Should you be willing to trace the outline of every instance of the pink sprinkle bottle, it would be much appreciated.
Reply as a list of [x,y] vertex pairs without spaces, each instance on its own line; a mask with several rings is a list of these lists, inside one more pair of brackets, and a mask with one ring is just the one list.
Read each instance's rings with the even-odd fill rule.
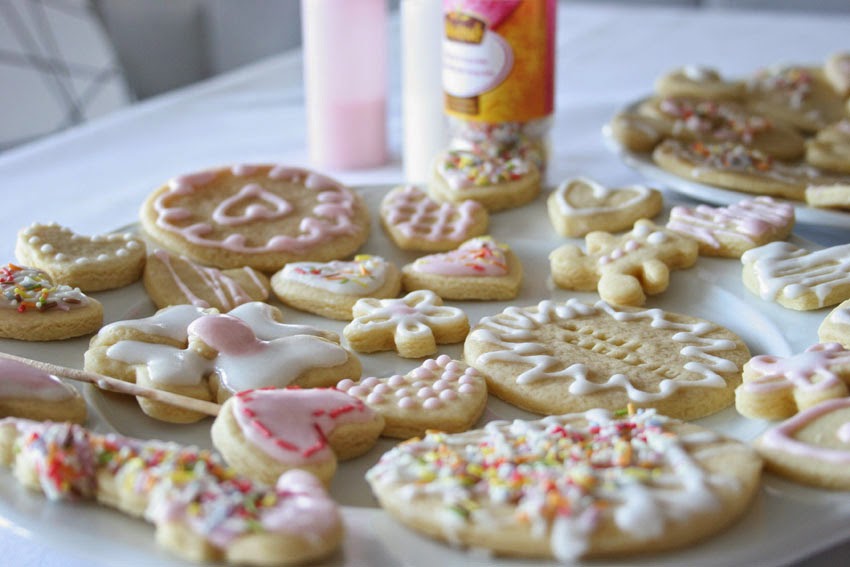
[[387,36],[387,15],[386,0],[301,0],[302,16],[303,56],[308,145],[311,161],[318,167],[333,169],[351,169],[377,166],[386,162]]

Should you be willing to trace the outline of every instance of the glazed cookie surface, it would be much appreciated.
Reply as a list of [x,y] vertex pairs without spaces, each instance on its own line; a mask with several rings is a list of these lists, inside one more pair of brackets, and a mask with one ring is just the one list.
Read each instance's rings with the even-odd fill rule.
[[381,257],[368,255],[356,255],[353,261],[309,262],[296,262],[288,264],[271,278],[272,288],[279,299],[291,307],[332,319],[352,320],[352,307],[362,297],[387,298],[396,297],[401,289],[401,274],[395,265]]
[[652,218],[660,212],[663,201],[661,193],[657,190],[641,185],[636,185],[618,188],[610,188],[588,178],[577,178],[564,181],[547,199],[547,209],[550,220],[557,233],[565,237],[579,237],[596,230],[614,232],[629,228],[640,218]]
[[112,289],[129,285],[140,278],[145,264],[146,247],[141,239],[129,233],[83,236],[55,223],[47,224],[34,223],[18,233],[15,252],[17,258],[22,264],[45,271],[56,282],[90,292]]
[[439,252],[454,249],[467,239],[484,234],[489,222],[489,213],[478,201],[468,200],[459,203],[435,201],[426,193],[415,186],[408,185],[394,188],[382,200],[380,206],[380,216],[385,232],[400,249],[428,252]]
[[501,313],[482,319],[472,330],[464,345],[464,360],[486,376],[489,392],[510,403],[532,412],[549,415],[599,408],[617,410],[631,404],[641,407],[654,407],[668,416],[691,420],[709,415],[734,404],[734,389],[741,383],[741,367],[751,357],[746,344],[734,333],[706,320],[656,309],[614,307],[602,301],[592,305],[571,299],[563,304],[545,300],[532,307],[508,307]]
[[586,253],[574,244],[566,244],[554,250],[549,256],[552,278],[557,286],[573,290],[597,290],[603,300],[620,305],[640,305],[644,303],[647,294],[659,294],[669,287],[669,270],[692,267],[698,256],[698,245],[693,239],[656,225],[648,220],[642,219],[635,222],[633,230],[621,236],[616,236],[599,230],[586,235]]
[[553,416],[536,421],[491,422],[482,429],[456,434],[433,432],[388,451],[366,476],[382,507],[395,518],[419,532],[454,545],[486,550],[494,554],[533,558],[554,558],[566,564],[581,558],[648,553],[686,546],[723,529],[744,513],[758,489],[762,462],[752,449],[739,442],[729,440],[701,427],[665,418],[649,411],[619,418],[599,409],[580,414]]
[[818,337],[821,342],[836,342],[841,344],[846,348],[850,348],[850,298],[841,303],[830,312],[821,324],[818,330]]
[[667,228],[698,241],[700,254],[708,256],[739,257],[747,250],[777,240],[783,240],[789,236],[793,228],[795,220],[794,206],[789,203],[777,201],[769,197],[764,196],[751,199],[746,199],[725,207],[713,207],[701,204],[694,207],[676,206],[671,209]]
[[32,268],[8,264],[0,268],[0,337],[29,341],[46,341],[67,339],[93,333],[101,327],[103,320],[103,308],[100,302],[84,294],[77,288],[55,283],[46,272]]
[[159,309],[173,305],[188,304],[204,308],[213,308],[223,311],[228,311],[242,304],[254,301],[263,301],[269,298],[270,288],[267,276],[249,267],[237,268],[225,270],[203,266],[184,256],[177,256],[160,249],[154,251],[148,258],[144,272],[144,284],[148,295]]
[[0,359],[0,418],[11,417],[23,418],[38,421],[67,421],[77,423],[84,423],[87,416],[86,402],[76,389],[55,376],[26,364],[12,360]]
[[425,289],[433,291],[443,299],[460,300],[507,300],[516,297],[519,292],[523,276],[523,269],[520,260],[507,244],[496,241],[489,237],[478,237],[463,243],[457,250],[424,256],[403,267],[403,286],[406,291]]
[[334,180],[309,170],[272,165],[239,165],[191,174],[176,178],[152,193],[142,206],[141,221],[145,232],[160,245],[170,251],[185,255],[202,264],[226,269],[247,266],[266,272],[276,271],[288,262],[301,260],[324,261],[349,256],[364,243],[369,233],[369,214],[361,196]]
[[541,177],[538,169],[531,160],[515,155],[501,156],[490,156],[464,150],[448,150],[436,156],[434,169],[429,187],[429,194],[437,201],[459,203],[471,199],[480,203],[490,212],[521,206],[533,200],[540,192]]
[[749,290],[765,300],[774,301],[787,308],[797,310],[811,310],[836,304],[850,298],[850,244],[841,245],[810,251],[787,242],[774,242],[747,251],[742,256],[744,283]]

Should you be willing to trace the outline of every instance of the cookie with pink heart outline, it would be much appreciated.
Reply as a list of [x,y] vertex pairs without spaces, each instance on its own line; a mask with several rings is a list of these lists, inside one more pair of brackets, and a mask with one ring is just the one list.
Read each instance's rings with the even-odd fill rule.
[[333,179],[305,169],[270,165],[237,165],[232,167],[213,169],[177,177],[153,192],[143,204],[140,217],[143,230],[161,247],[205,265],[225,269],[247,266],[265,272],[273,272],[293,261],[326,261],[347,256],[355,252],[367,239],[370,227],[368,210],[360,195]]
[[85,292],[101,291],[126,286],[138,280],[145,265],[146,246],[141,239],[129,233],[83,236],[55,223],[46,224],[34,223],[18,233],[15,254],[21,263],[47,272],[54,281],[80,289]]
[[67,339],[95,332],[101,327],[103,320],[103,308],[100,302],[84,294],[80,289],[56,283],[43,270],[12,264],[0,267],[0,295],[5,301],[0,302],[0,337],[29,341],[47,341]]
[[850,352],[837,343],[819,343],[808,348],[805,352],[786,358],[769,355],[758,355],[744,365],[743,382],[736,390],[736,407],[739,413],[747,417],[763,419],[784,419],[827,400],[847,396],[850,392]]
[[490,237],[477,237],[462,244],[457,250],[424,256],[402,268],[404,290],[408,291],[423,289],[432,290],[443,299],[460,300],[505,300],[515,298],[518,294],[523,280],[523,267],[518,257],[507,244],[495,240]]
[[447,355],[441,355],[435,359],[426,360],[423,364],[404,375],[397,374],[386,378],[367,377],[358,382],[347,380],[340,382],[336,387],[363,401],[384,417],[386,423],[382,435],[403,439],[424,435],[429,429],[453,433],[467,430],[474,425],[481,416],[487,404],[487,391],[485,379],[479,372],[461,361],[453,360]]
[[327,485],[333,477],[338,460],[347,460],[361,455],[373,446],[384,427],[384,418],[357,398],[335,388],[286,389],[258,389],[239,392],[224,403],[211,428],[213,444],[232,468],[252,479],[271,484],[283,473],[292,469],[300,469],[314,474]]

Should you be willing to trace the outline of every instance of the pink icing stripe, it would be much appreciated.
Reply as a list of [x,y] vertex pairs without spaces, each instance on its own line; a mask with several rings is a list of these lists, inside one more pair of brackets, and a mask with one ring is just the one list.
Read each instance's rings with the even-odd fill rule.
[[[214,294],[220,303],[225,309],[229,310],[238,305],[251,301],[250,297],[237,282],[219,270],[198,265],[184,257],[178,259],[194,270],[204,283]],[[198,296],[192,290],[178,275],[172,263],[170,254],[162,250],[157,250],[152,254],[165,265],[172,279],[191,305],[203,308],[210,307],[209,303]],[[260,289],[264,288],[248,268],[244,268],[252,274]]]
[[[223,225],[237,225],[248,224],[258,220],[274,220],[286,217],[293,209],[292,205],[284,199],[266,190],[261,186],[253,183],[244,186],[238,193],[227,198],[216,207],[212,214],[212,219]],[[231,209],[247,202],[243,213],[238,215],[230,214]],[[273,207],[250,202],[258,199]]]
[[692,208],[677,206],[672,209],[668,228],[688,235],[715,248],[721,246],[716,236],[721,235],[751,242],[766,236],[770,230],[776,230],[793,221],[794,215],[793,206],[787,203],[776,201],[769,197],[760,197],[753,199],[748,199],[726,207],[715,208],[703,205]]
[[246,439],[267,454],[282,463],[293,465],[321,462],[332,458],[332,451],[326,439],[338,425],[366,423],[374,419],[375,413],[360,400],[334,388],[292,389],[294,388],[250,390],[237,394],[233,403],[233,414]]
[[468,241],[455,251],[439,254],[427,255],[414,262],[413,269],[419,272],[456,277],[469,277],[504,276],[508,274],[508,268],[506,255],[499,245],[490,239],[479,238]]
[[794,439],[793,434],[812,423],[819,418],[833,412],[850,408],[850,398],[840,398],[823,402],[798,414],[766,432],[761,439],[763,446],[806,458],[837,464],[850,464],[850,451],[822,448]]
[[[767,355],[753,357],[747,365],[763,377],[743,385],[744,389],[755,392],[793,386],[799,388],[809,390],[818,390],[829,389],[843,381],[832,368],[850,365],[850,352],[837,343],[825,343],[811,346],[803,353],[787,358],[780,358]],[[819,381],[815,381],[815,377],[821,377]]]
[[35,399],[43,401],[58,401],[65,400],[75,397],[74,389],[54,376],[25,364],[12,360],[0,359],[0,399]]
[[407,186],[389,196],[384,207],[387,222],[407,238],[422,238],[432,242],[446,239],[457,240],[465,237],[473,223],[475,214],[483,208],[477,201],[467,200],[458,205],[447,203],[439,203],[433,200],[425,193],[414,186]]

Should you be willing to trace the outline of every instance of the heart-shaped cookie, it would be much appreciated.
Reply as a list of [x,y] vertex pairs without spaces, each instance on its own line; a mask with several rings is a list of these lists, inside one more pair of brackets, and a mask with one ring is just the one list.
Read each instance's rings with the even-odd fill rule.
[[16,246],[16,257],[21,263],[47,272],[54,281],[89,292],[106,290],[125,286],[139,279],[145,263],[145,246],[142,240],[128,233],[87,236],[76,234],[70,229],[54,223],[46,224],[36,223],[19,231]]
[[576,178],[565,181],[551,194],[547,201],[548,212],[552,225],[561,236],[570,237],[579,237],[595,230],[602,230],[613,232],[631,227],[635,221],[641,218],[652,218],[661,210],[662,198],[660,191],[640,185],[617,188],[608,188],[593,180],[586,178]]
[[394,375],[387,378],[368,377],[358,382],[346,379],[340,382],[337,387],[351,395],[364,401],[383,416],[386,422],[383,435],[403,439],[424,435],[426,431],[436,429],[448,432],[465,431],[474,425],[483,412],[487,401],[487,388],[483,376],[465,363],[453,360],[448,355],[442,355],[437,358],[428,360],[405,375]]
[[271,484],[285,471],[295,468],[307,470],[328,483],[336,468],[336,461],[353,458],[366,452],[372,447],[383,429],[384,419],[360,400],[336,388],[288,389],[259,389],[240,392],[226,402],[212,427],[212,439],[217,449],[234,469],[254,479]]
[[0,303],[0,337],[32,341],[62,340],[91,333],[99,330],[103,320],[103,307],[99,302],[87,296],[78,288],[55,284],[46,272],[33,268],[8,264],[0,268],[0,292],[6,301]]
[[477,237],[464,243],[455,251],[424,256],[405,266],[402,271],[403,275],[402,282],[405,290],[430,289],[444,299],[461,300],[507,300],[517,296],[522,282],[523,274],[522,264],[507,244],[496,241],[489,237]]
[[269,296],[270,286],[268,278],[260,272],[249,267],[224,270],[200,265],[184,256],[173,255],[163,250],[156,250],[149,256],[144,272],[144,282],[147,293],[159,309],[172,305],[187,304],[203,308],[215,308],[221,311],[228,311],[238,306],[249,302],[266,300]]

